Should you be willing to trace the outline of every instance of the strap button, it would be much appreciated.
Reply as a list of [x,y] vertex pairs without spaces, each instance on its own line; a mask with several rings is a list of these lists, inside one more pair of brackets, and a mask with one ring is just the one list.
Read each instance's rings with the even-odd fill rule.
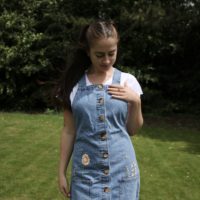
[[103,89],[103,85],[101,84],[100,83],[97,87],[100,89]]

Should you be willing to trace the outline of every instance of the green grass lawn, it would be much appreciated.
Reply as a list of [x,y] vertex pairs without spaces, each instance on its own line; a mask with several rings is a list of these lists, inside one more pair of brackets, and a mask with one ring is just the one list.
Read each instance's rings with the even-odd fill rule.
[[[57,185],[57,173],[59,154],[59,140],[63,122],[62,115],[58,114],[51,115],[39,114],[7,113],[0,113],[0,200],[60,200],[64,199],[59,192]],[[200,200],[200,125],[198,119],[191,117],[187,117],[177,118],[145,116],[145,124],[137,136],[133,139],[141,174],[141,193],[140,200]],[[70,171],[67,175],[70,176]]]

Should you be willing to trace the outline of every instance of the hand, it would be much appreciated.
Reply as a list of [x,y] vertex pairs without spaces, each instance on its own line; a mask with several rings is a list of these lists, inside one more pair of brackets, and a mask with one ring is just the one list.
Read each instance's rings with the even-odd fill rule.
[[71,197],[70,194],[69,185],[68,181],[65,176],[66,175],[59,175],[59,181],[58,185],[59,183],[59,188],[61,192],[65,197],[70,198]]
[[140,102],[140,96],[129,87],[126,82],[125,82],[124,86],[118,85],[110,85],[108,89],[108,93],[112,95],[113,98],[121,99],[127,101],[129,103],[134,104]]

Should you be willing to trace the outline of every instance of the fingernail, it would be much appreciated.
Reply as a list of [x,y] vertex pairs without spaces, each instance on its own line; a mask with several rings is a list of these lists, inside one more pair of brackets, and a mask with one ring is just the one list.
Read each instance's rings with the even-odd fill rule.
[[70,193],[67,193],[67,197],[70,197],[71,196]]

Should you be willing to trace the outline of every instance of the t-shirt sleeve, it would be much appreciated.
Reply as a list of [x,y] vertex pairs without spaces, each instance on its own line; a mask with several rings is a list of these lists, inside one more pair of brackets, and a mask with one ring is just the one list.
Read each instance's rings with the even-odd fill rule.
[[71,105],[72,105],[74,98],[78,89],[78,82],[73,88],[70,94],[70,99]]
[[143,93],[141,86],[136,78],[131,74],[127,73],[123,73],[122,76],[121,84],[124,85],[125,81],[129,87],[139,95],[142,95]]

